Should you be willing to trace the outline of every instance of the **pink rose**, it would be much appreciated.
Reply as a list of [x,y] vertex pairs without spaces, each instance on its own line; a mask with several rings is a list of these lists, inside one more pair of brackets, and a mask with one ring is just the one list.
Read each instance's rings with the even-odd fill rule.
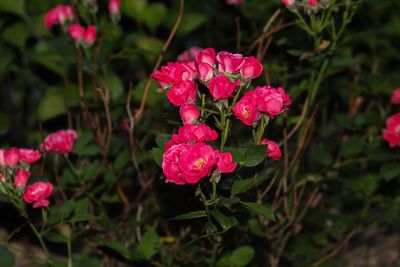
[[227,4],[232,5],[239,5],[244,3],[246,1],[244,0],[225,0]]
[[187,102],[190,102],[195,100],[196,96],[197,85],[193,82],[189,81],[183,81],[178,84],[175,85],[168,91],[167,96],[168,100],[175,106],[179,106]]
[[174,134],[172,137],[172,141],[175,143],[183,143],[196,142],[213,141],[217,139],[218,135],[216,131],[211,129],[210,127],[204,124],[192,125],[194,124],[187,124],[179,128],[178,133],[179,134]]
[[219,64],[218,70],[222,72],[230,73],[234,73],[238,72],[244,63],[245,61],[242,54],[234,54],[224,51],[222,51],[218,53],[217,57],[216,57]]
[[295,0],[281,0],[284,5],[288,7],[292,7],[295,3]]
[[255,99],[249,94],[245,94],[235,105],[232,109],[236,117],[240,120],[245,124],[249,126],[254,126],[254,123],[258,121],[261,117],[260,113],[257,109],[257,104]]
[[120,12],[121,4],[121,0],[109,0],[108,9],[109,13],[113,15],[118,14]]
[[313,7],[317,6],[318,4],[318,0],[308,0],[308,4]]
[[398,88],[394,90],[393,91],[391,99],[391,103],[394,105],[399,105],[400,103],[400,88]]
[[48,197],[52,194],[53,190],[53,186],[51,183],[47,182],[37,182],[33,184],[32,184],[27,187],[25,192],[23,196],[23,200],[27,203],[29,204],[33,203],[33,208],[44,207],[48,207],[49,203]]
[[208,176],[211,172],[217,161],[216,154],[211,146],[205,144],[205,143],[200,142],[190,146],[190,150],[183,154],[180,158],[178,162],[178,166],[181,172],[183,179],[188,183],[193,184],[198,182],[202,178]]
[[157,70],[151,76],[152,79],[159,83],[162,88],[165,89],[174,85],[181,83],[181,81],[191,81],[195,78],[196,72],[194,63],[189,64],[187,63],[174,62],[170,62],[165,66],[161,66],[161,71]]
[[20,161],[28,164],[32,164],[39,160],[41,156],[40,152],[36,150],[30,149],[19,149],[19,159]]
[[86,45],[91,45],[95,42],[97,33],[96,27],[89,25],[86,29],[84,33],[84,34],[83,38]]
[[233,158],[231,153],[228,152],[224,153],[217,150],[216,149],[217,159],[218,159],[217,164],[217,169],[216,167],[217,172],[224,173],[230,173],[234,171],[236,169],[237,165],[237,164],[233,162]]
[[213,97],[214,101],[219,101],[219,100],[231,98],[233,93],[237,86],[241,86],[239,81],[231,82],[226,76],[222,75],[220,75],[210,80],[208,87],[210,92]]
[[29,178],[31,174],[31,172],[30,171],[18,170],[15,177],[14,184],[15,187],[25,188],[26,185]]
[[205,82],[209,80],[213,77],[214,73],[214,68],[210,65],[206,63],[198,63],[197,65],[198,79],[204,82]]
[[281,95],[283,102],[284,106],[289,107],[291,105],[292,101],[290,97],[285,91],[282,87],[278,87],[277,89],[278,91]]
[[179,62],[193,62],[197,56],[203,49],[201,48],[196,47],[192,47],[178,56],[178,58],[177,58]]
[[163,156],[162,168],[164,176],[166,177],[166,181],[167,183],[171,182],[176,184],[181,185],[185,184],[186,182],[183,178],[180,170],[178,164],[179,159],[181,158],[183,154],[187,153],[190,149],[192,145],[186,144],[178,144],[170,146],[168,149],[167,148]]
[[72,39],[76,42],[80,42],[83,41],[85,34],[85,28],[81,25],[78,23],[74,23],[68,28],[67,32]]
[[196,60],[195,60],[197,64],[204,63],[205,63],[211,66],[212,68],[215,64],[216,53],[215,50],[212,48],[206,48],[198,53],[197,57],[196,55]]
[[257,86],[259,87],[256,87],[255,92],[257,95],[257,104],[258,110],[267,114],[271,117],[274,118],[274,116],[278,115],[283,112],[283,107],[284,107],[282,95],[279,91],[278,89],[269,86],[265,86],[261,87]]
[[6,150],[2,149],[0,149],[0,166],[2,166],[6,165],[5,154]]
[[384,140],[388,142],[390,147],[400,146],[400,113],[396,113],[388,118],[386,121],[386,127],[383,131],[383,136]]
[[196,122],[200,115],[200,112],[195,104],[191,103],[185,103],[180,106],[180,115],[183,123],[186,124],[192,124],[195,122]]
[[16,148],[13,147],[4,152],[4,158],[7,166],[13,167],[17,165],[19,160],[19,150]]
[[273,160],[279,160],[282,154],[278,144],[275,142],[271,140],[263,139],[261,142],[261,144],[265,144],[268,145],[267,150],[267,157],[271,158]]
[[245,59],[244,63],[241,68],[240,71],[241,74],[244,79],[252,79],[256,78],[261,75],[261,74],[263,70],[263,66],[260,61],[256,59],[257,58],[251,56]]
[[62,154],[66,154],[70,153],[73,149],[74,142],[77,138],[78,137],[77,133],[73,130],[69,129],[70,130],[60,130],[54,133],[50,134],[45,138],[44,142],[41,146],[45,151],[52,152],[57,152]]
[[58,5],[48,12],[45,18],[45,25],[47,28],[51,28],[53,26],[57,24],[63,24],[68,20],[73,20],[74,18],[74,12],[71,6],[59,4],[60,5]]

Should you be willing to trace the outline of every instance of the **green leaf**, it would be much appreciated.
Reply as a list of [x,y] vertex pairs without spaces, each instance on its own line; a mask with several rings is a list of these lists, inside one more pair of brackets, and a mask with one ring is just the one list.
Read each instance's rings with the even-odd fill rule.
[[100,163],[96,161],[94,162],[89,164],[85,166],[81,177],[84,182],[91,180],[96,174],[100,166]]
[[3,267],[11,267],[15,266],[16,261],[15,258],[14,254],[6,248],[2,246],[0,246],[0,266]]
[[157,254],[159,245],[160,238],[156,232],[154,228],[150,228],[143,236],[142,239],[138,245],[136,249],[136,252],[142,257],[147,260],[151,259],[153,256]]
[[229,259],[229,260],[233,266],[242,267],[243,267],[249,264],[252,260],[254,256],[255,252],[253,248],[249,246],[242,246],[234,250]]
[[68,242],[68,238],[63,235],[59,233],[53,232],[49,232],[44,235],[44,236],[46,239],[52,242],[59,243],[64,243]]
[[86,146],[79,151],[78,154],[88,156],[93,156],[101,153],[101,149],[98,146],[94,145],[88,145],[90,146]]
[[19,22],[7,27],[6,27],[2,34],[2,39],[13,45],[17,47],[21,50],[24,50],[25,46],[25,44],[30,35],[30,31],[26,24],[21,22]]
[[152,151],[153,158],[159,167],[162,167],[163,155],[164,151],[158,148],[153,148]]
[[252,179],[236,180],[234,183],[231,188],[231,196],[234,196],[240,193],[242,193],[248,191],[255,183],[256,182],[254,178],[250,178]]
[[[149,88],[147,101],[146,103],[150,106],[152,106],[157,105],[165,99],[165,92],[161,91],[158,91],[159,85],[152,81]],[[141,101],[144,92],[144,88],[146,81],[143,81],[138,84],[135,87],[133,91],[133,98],[137,101]]]
[[171,135],[169,134],[158,134],[156,137],[156,142],[158,147],[163,150],[164,149],[164,145],[167,141],[171,140]]
[[164,3],[154,3],[152,4],[151,4],[143,10],[141,18],[147,25],[151,30],[151,31],[155,31],[157,27],[161,25],[164,21],[166,17],[167,13],[167,9]]
[[387,181],[397,177],[400,177],[400,163],[387,163],[381,167],[380,172],[381,176]]
[[104,240],[100,242],[101,244],[102,245],[111,249],[117,252],[121,255],[128,259],[130,258],[129,251],[127,247],[125,247],[125,245],[119,242],[115,241],[108,240]]
[[273,212],[270,207],[266,206],[267,205],[260,204],[253,202],[245,202],[241,201],[240,203],[246,208],[252,212],[262,216],[270,220],[275,220],[275,216]]
[[188,13],[187,15],[186,13],[179,28],[178,29],[177,34],[180,35],[184,35],[188,34],[193,31],[199,27],[207,21],[207,16],[203,15],[205,14],[201,14],[191,13],[193,14]]
[[111,94],[111,98],[114,102],[116,100],[123,95],[124,91],[124,88],[122,82],[119,77],[115,75],[111,75],[107,80],[107,84],[110,92]]
[[94,140],[93,134],[90,132],[81,132],[83,133],[79,133],[78,139],[76,141],[74,145],[74,152],[78,154],[79,154],[80,151],[91,142]]
[[10,1],[4,0],[0,0],[0,10],[3,11],[13,13],[22,16],[24,16],[25,12],[25,1],[23,0],[14,0]]
[[125,166],[127,165],[131,158],[130,150],[128,149],[124,149],[121,153],[120,152],[115,160],[115,162],[114,167],[117,172],[122,171]]
[[207,215],[205,211],[203,210],[199,210],[197,211],[193,211],[176,216],[170,219],[170,221],[181,220],[185,220],[198,218],[207,217]]
[[351,136],[348,140],[341,145],[341,152],[340,150],[341,155],[345,157],[349,157],[354,156],[362,152],[363,147],[363,143],[361,139],[357,136]]
[[245,150],[244,156],[242,164],[247,167],[253,167],[261,163],[266,157],[267,149],[267,145],[253,145]]
[[44,121],[58,116],[66,113],[67,110],[66,105],[65,99],[65,95],[61,89],[62,88],[48,88],[46,95],[41,101],[39,104],[38,109],[38,115],[39,119]]
[[211,213],[212,217],[214,217],[218,222],[221,226],[223,230],[227,230],[233,227],[234,226],[238,225],[238,222],[236,218],[232,216],[227,216],[218,210],[212,210]]

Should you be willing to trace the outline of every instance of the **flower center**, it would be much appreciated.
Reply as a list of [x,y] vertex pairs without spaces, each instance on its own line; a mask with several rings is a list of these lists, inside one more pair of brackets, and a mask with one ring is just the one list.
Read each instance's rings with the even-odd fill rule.
[[396,134],[400,134],[400,125],[399,125],[395,127],[394,130]]
[[246,110],[243,110],[242,114],[245,119],[248,119],[250,117],[250,113],[245,109]]
[[204,165],[205,161],[205,160],[201,158],[201,159],[198,160],[193,163],[194,166],[199,169]]

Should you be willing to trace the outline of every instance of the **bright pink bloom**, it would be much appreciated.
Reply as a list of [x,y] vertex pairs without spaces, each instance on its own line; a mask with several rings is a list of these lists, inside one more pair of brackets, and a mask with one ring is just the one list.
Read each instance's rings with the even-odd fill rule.
[[85,28],[81,25],[78,23],[74,23],[68,28],[67,32],[72,39],[76,42],[80,42],[84,40],[85,32]]
[[288,7],[292,7],[295,3],[295,0],[281,0],[284,5]]
[[196,58],[198,54],[204,49],[196,47],[193,47],[180,54],[177,59],[178,59],[179,62],[193,62]]
[[31,174],[31,172],[30,171],[18,170],[15,177],[14,184],[15,187],[25,188],[26,185],[29,178]]
[[196,122],[200,115],[200,112],[195,104],[191,103],[185,103],[180,106],[180,115],[183,123],[186,124],[192,124],[195,122]]
[[30,149],[19,149],[19,159],[20,161],[25,163],[32,164],[39,160],[41,156],[40,152],[36,150]]
[[267,144],[267,157],[271,158],[273,160],[279,160],[282,154],[281,149],[280,149],[278,144],[275,142],[271,140],[263,139],[261,142],[261,144]]
[[83,38],[86,45],[91,45],[95,42],[97,33],[96,27],[89,25],[86,29],[84,33],[84,37]]
[[391,103],[394,105],[399,105],[400,103],[400,88],[398,88],[394,90],[393,91],[391,99]]
[[191,81],[181,81],[180,83],[175,85],[171,88],[167,94],[167,97],[170,102],[176,106],[179,106],[187,102],[191,102],[195,100],[196,96],[197,84]]
[[231,98],[233,93],[237,86],[241,86],[239,81],[231,82],[226,76],[222,75],[220,75],[210,80],[208,87],[210,92],[213,97],[214,101],[219,101],[219,100]]
[[181,81],[192,81],[196,75],[196,71],[194,63],[169,62],[166,66],[161,66],[161,71],[157,70],[151,76],[152,79],[158,82],[163,89],[165,89],[174,85],[181,83]]
[[213,141],[217,139],[218,135],[216,131],[211,129],[210,127],[205,124],[191,125],[193,124],[187,124],[179,128],[178,133],[179,134],[174,134],[172,137],[172,141],[175,143],[191,143],[196,142]]
[[396,113],[388,118],[386,121],[386,127],[383,131],[383,137],[389,144],[389,146],[393,148],[393,147],[400,146],[400,113]]
[[254,123],[258,121],[261,117],[260,113],[257,109],[257,105],[256,101],[251,95],[247,94],[241,98],[232,109],[236,117],[240,120],[245,124],[250,126],[254,126]]
[[182,175],[178,165],[178,162],[182,155],[187,153],[190,149],[192,145],[186,144],[178,144],[170,146],[168,149],[167,148],[163,156],[162,168],[164,176],[166,177],[166,182],[168,183],[170,182],[181,185],[185,184],[186,182],[182,177]]
[[78,136],[76,132],[73,130],[69,129],[67,130],[60,130],[51,134],[50,134],[45,138],[44,142],[41,146],[42,149],[49,152],[57,152],[62,154],[66,154],[70,153],[73,149],[74,142],[77,138]]
[[17,165],[19,160],[19,150],[16,148],[13,147],[4,152],[4,157],[5,161],[8,166],[13,167]]
[[308,0],[308,4],[313,7],[317,6],[318,4],[318,0]]
[[263,87],[258,86],[254,91],[254,95],[253,96],[257,103],[258,110],[267,114],[272,118],[281,113],[291,104],[291,100],[289,96],[285,93],[284,89],[280,87],[276,88],[269,86],[261,86]]
[[23,196],[23,200],[27,203],[29,204],[33,203],[33,208],[44,207],[48,207],[49,203],[48,197],[52,194],[53,190],[53,186],[51,183],[47,182],[37,182],[33,184],[28,186]]
[[5,154],[6,150],[2,149],[0,149],[0,166],[5,165],[6,165]]
[[216,149],[217,159],[218,157],[217,165],[217,169],[216,167],[217,172],[224,173],[230,173],[234,171],[236,169],[237,165],[237,164],[233,162],[233,158],[231,153],[228,152],[224,153],[217,150]]
[[108,10],[110,13],[110,14],[114,15],[120,12],[121,4],[121,0],[109,0],[108,9]]
[[216,154],[213,148],[205,143],[200,142],[190,146],[190,150],[186,153],[182,154],[178,162],[178,166],[181,172],[183,179],[188,183],[192,184],[197,183],[200,179],[209,175],[217,162]]
[[50,28],[54,25],[59,24],[63,24],[68,20],[73,20],[74,18],[74,12],[71,6],[59,4],[60,5],[58,5],[48,12],[45,18],[45,27]]
[[246,1],[244,0],[225,0],[227,4],[232,5],[239,5],[244,3]]
[[214,73],[214,68],[210,65],[206,63],[198,63],[197,66],[198,75],[198,79],[202,81],[207,81],[211,79],[213,77]]
[[240,70],[240,74],[241,73],[243,78],[246,79],[252,79],[256,78],[261,75],[261,74],[263,70],[263,66],[260,61],[256,59],[257,58],[251,56],[251,57],[246,58]]
[[234,54],[224,51],[222,51],[218,53],[217,57],[216,57],[219,64],[218,70],[222,72],[230,73],[234,73],[238,72],[244,63],[245,61],[242,54]]
[[201,63],[205,63],[213,67],[215,65],[216,53],[214,49],[212,48],[207,48],[201,51],[200,51],[196,57],[196,60],[195,60],[197,64]]

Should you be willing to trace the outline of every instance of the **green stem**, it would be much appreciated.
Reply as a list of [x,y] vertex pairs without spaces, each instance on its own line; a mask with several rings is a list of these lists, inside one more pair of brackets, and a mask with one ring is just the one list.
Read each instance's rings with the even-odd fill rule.
[[72,256],[71,240],[68,238],[67,242],[68,258],[68,267],[73,267]]
[[259,144],[260,144],[265,131],[267,125],[269,120],[269,117],[266,118],[263,116],[260,121],[259,127],[258,130],[256,143]]
[[41,246],[43,249],[48,259],[50,259],[50,255],[47,247],[42,237],[41,233],[39,233],[39,232],[35,226],[33,225],[31,221],[29,221],[29,225],[39,241]]

